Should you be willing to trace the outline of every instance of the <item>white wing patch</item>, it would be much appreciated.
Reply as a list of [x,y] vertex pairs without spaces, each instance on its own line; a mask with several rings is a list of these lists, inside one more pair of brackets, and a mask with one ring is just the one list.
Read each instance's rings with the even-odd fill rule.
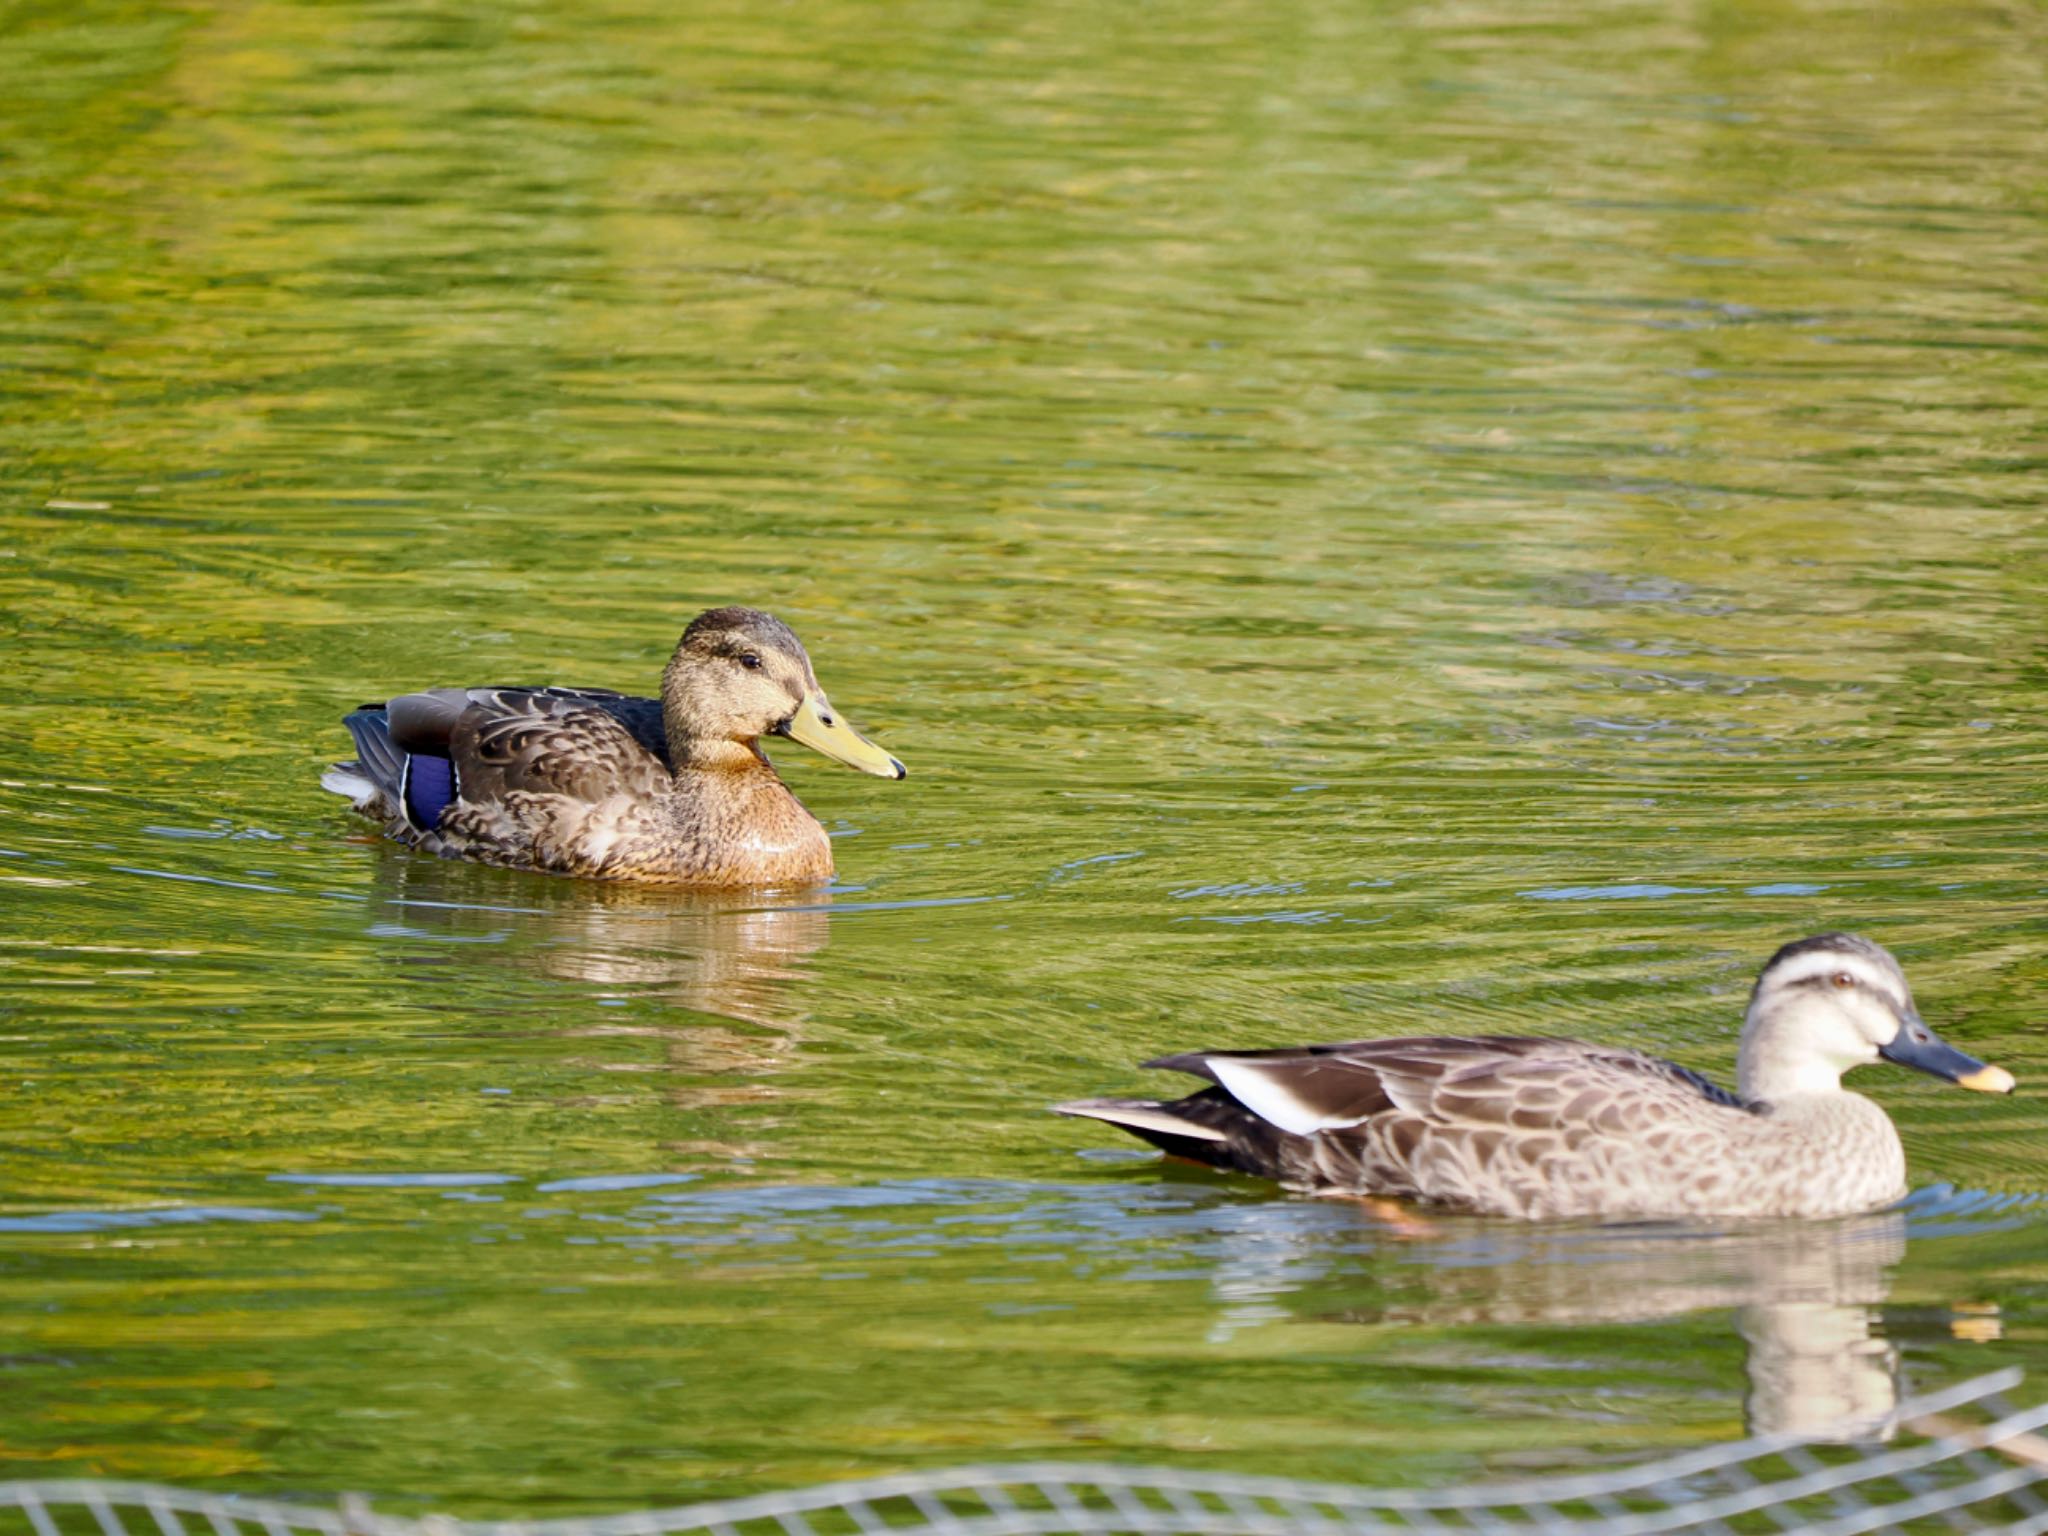
[[1304,1136],[1331,1129],[1359,1125],[1365,1117],[1336,1117],[1325,1115],[1298,1097],[1285,1081],[1276,1077],[1264,1063],[1221,1057],[1211,1057],[1204,1060],[1219,1082],[1237,1101],[1254,1114],[1283,1131]]

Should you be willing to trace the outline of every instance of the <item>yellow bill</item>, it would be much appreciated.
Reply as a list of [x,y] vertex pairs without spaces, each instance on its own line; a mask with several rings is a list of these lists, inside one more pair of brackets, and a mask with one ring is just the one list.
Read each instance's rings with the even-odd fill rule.
[[845,724],[822,693],[814,692],[807,695],[792,716],[779,727],[779,732],[834,760],[873,775],[896,779],[906,778],[907,770],[903,764]]

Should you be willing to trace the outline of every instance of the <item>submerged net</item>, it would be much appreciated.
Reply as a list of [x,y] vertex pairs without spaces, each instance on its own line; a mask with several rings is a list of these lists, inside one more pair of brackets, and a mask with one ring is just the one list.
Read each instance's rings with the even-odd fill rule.
[[651,1536],[1346,1536],[1355,1532],[1540,1532],[1587,1536],[1632,1536],[1636,1533],[1797,1531],[1827,1536],[1890,1530],[2048,1532],[2048,1441],[2034,1432],[2048,1422],[2048,1405],[2019,1408],[2008,1400],[2021,1375],[2011,1369],[1902,1403],[1893,1440],[1849,1447],[1775,1434],[1698,1449],[1629,1468],[1433,1491],[1391,1490],[1163,1468],[1037,1463],[946,1469],[618,1515],[525,1522],[392,1518],[353,1498],[332,1509],[111,1480],[0,1482],[0,1536]]

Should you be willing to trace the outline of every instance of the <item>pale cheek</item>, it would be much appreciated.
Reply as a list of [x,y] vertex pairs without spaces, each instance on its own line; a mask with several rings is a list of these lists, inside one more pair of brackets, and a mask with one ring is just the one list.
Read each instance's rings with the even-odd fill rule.
[[1860,1030],[1841,1032],[1837,1038],[1830,1043],[1830,1059],[1842,1068],[1878,1060],[1880,1054],[1877,1045],[1869,1040]]

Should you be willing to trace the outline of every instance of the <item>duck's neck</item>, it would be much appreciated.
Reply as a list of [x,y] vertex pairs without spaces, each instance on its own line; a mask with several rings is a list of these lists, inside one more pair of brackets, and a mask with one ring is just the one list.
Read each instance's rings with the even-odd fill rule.
[[668,742],[673,770],[679,782],[686,774],[734,775],[743,778],[764,777],[779,784],[779,777],[754,741],[693,737],[670,728]]
[[664,736],[673,770],[679,781],[686,772],[762,774],[773,780],[777,777],[752,738],[737,739],[728,734],[729,724],[701,707],[701,687],[694,685],[684,650],[679,649],[665,668],[659,695]]
[[1753,1005],[1745,1021],[1738,1052],[1738,1088],[1745,1101],[1777,1104],[1794,1099],[1843,1094],[1841,1076],[1856,1061],[1841,1061],[1816,1047],[1814,1032],[1801,1028],[1795,1008],[1784,1005],[1763,1009]]
[[716,826],[728,829],[731,836],[759,837],[778,847],[793,840],[808,843],[823,836],[822,827],[801,804],[754,742],[697,739],[670,745],[674,766],[670,799],[674,815],[695,827]]
[[806,810],[765,759],[751,745],[731,741],[699,742],[677,752],[673,784],[665,806],[675,844],[688,849],[691,877],[702,883],[745,885],[812,883],[829,879],[834,869],[829,838],[823,826]]
[[1779,1056],[1745,1052],[1739,1062],[1738,1084],[1741,1097],[1746,1101],[1778,1104],[1791,1100],[1845,1095],[1841,1083],[1841,1070],[1815,1058],[1790,1054]]

